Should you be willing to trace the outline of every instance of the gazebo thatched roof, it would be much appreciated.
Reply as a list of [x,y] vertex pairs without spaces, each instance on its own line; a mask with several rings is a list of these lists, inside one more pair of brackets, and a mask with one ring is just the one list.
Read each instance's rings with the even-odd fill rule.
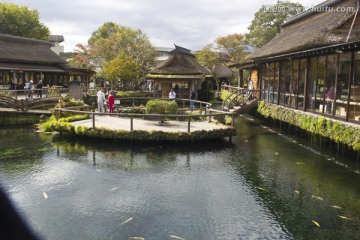
[[[355,15],[355,11],[328,11],[310,12],[309,11],[296,16],[292,19],[283,25],[283,29],[276,37],[252,54],[247,57],[250,59],[257,59],[293,52],[317,47],[330,45],[342,42],[345,42]],[[322,7],[330,6],[335,9],[339,7],[343,9],[351,6],[356,11],[356,0],[330,0],[318,5]],[[355,24],[355,28],[350,36],[350,41],[355,41],[358,36],[359,26]]]
[[8,35],[0,34],[0,61],[5,62],[12,62],[33,63],[56,64],[66,64],[66,61],[53,52],[50,48],[52,45],[49,41],[37,40],[26,38]]
[[194,55],[192,54],[190,50],[175,45],[175,49],[170,52],[171,56],[165,61],[159,62],[158,66],[147,75],[147,78],[152,79],[200,79],[206,75],[210,75],[211,73],[197,62]]

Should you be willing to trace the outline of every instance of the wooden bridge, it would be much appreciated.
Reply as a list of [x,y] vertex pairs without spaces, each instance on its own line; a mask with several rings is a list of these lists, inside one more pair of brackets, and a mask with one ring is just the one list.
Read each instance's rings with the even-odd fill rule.
[[16,99],[12,97],[3,95],[0,95],[0,108],[4,108],[13,109],[17,111],[25,111],[37,109],[48,109],[54,107],[58,102],[60,97],[39,98],[33,99],[21,98],[23,99]]

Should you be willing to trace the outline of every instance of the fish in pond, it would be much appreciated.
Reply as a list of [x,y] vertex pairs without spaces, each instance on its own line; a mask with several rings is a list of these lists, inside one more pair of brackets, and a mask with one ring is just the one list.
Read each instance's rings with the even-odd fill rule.
[[347,220],[348,220],[350,219],[345,216],[339,215],[339,218]]
[[124,224],[128,223],[133,220],[133,218],[131,216],[130,218],[126,220],[123,222],[121,223]]
[[48,196],[44,191],[43,194],[44,199],[48,199]]
[[314,198],[318,200],[323,201],[323,198],[318,196],[312,195],[312,198]]
[[320,227],[320,224],[317,222],[313,220],[311,221],[318,227]]
[[185,240],[185,239],[174,235],[170,235],[170,238],[173,239],[181,240]]

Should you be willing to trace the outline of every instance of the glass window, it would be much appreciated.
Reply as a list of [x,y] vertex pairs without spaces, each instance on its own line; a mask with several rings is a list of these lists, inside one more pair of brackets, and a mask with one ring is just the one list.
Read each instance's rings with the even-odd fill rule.
[[298,90],[297,107],[301,109],[305,108],[304,107],[304,103],[305,87],[306,72],[307,64],[307,59],[301,59],[300,62],[300,68],[299,79]]
[[317,57],[313,57],[310,59],[309,80],[308,78],[307,91],[307,101],[306,108],[309,112],[310,111],[314,110],[315,106],[316,87],[317,77],[317,67],[318,59]]
[[266,86],[265,93],[265,97],[266,101],[273,102],[274,100],[274,72],[275,68],[274,67],[274,63],[267,63],[266,66],[266,78],[265,83],[266,81],[265,88]]
[[315,111],[321,113],[323,113],[325,106],[324,108],[325,90],[325,84],[326,64],[326,56],[321,56],[318,58],[317,71],[317,78],[315,107]]
[[325,99],[326,105],[324,111],[325,114],[331,114],[332,116],[334,109],[334,101],[336,88],[335,86],[336,74],[337,56],[338,55],[334,54],[332,55],[328,55],[327,58],[326,72],[325,87],[325,93],[326,91]]
[[350,94],[349,115],[349,119],[357,121],[360,121],[360,52],[356,51],[354,54],[354,61],[355,59],[354,66],[354,75],[351,81],[350,88]]
[[339,54],[338,79],[336,89],[336,108],[335,115],[339,117],[344,118],[346,117],[347,110],[348,96],[349,87],[348,84],[350,75],[351,57],[351,52],[344,52],[346,53]]
[[290,86],[291,78],[292,64],[291,60],[289,61],[281,62],[281,71],[280,90],[280,104],[287,105],[289,105],[290,99]]
[[289,106],[295,108],[296,106],[296,99],[298,91],[298,87],[299,69],[299,59],[296,59],[291,62],[292,66],[291,77],[289,85],[289,95],[290,93],[289,102]]
[[266,80],[266,64],[262,64],[261,67],[261,99],[266,99],[266,95],[265,92],[267,83]]
[[279,76],[279,62],[275,62],[277,63],[274,63],[274,67],[275,75],[274,73],[275,77],[273,83],[274,86],[273,87],[274,92],[273,97],[273,102],[276,103],[278,102],[278,98]]

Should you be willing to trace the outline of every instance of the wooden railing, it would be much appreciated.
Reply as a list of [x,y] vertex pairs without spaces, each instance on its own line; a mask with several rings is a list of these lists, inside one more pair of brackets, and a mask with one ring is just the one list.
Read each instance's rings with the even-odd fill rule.
[[[103,113],[95,112],[94,106],[80,106],[65,108],[55,108],[54,113],[57,120],[58,120],[63,112],[71,113],[76,114],[88,114],[92,120],[92,127],[96,129],[95,121],[96,117],[103,116],[113,116],[125,118],[129,118],[130,131],[133,131],[136,127],[133,120],[136,118],[139,119],[162,119],[166,118],[169,119],[182,120],[182,122],[187,121],[187,132],[191,132],[191,125],[192,119],[202,119],[202,121],[206,121],[211,122],[214,117],[221,117],[230,116],[232,120],[231,125],[233,128],[234,124],[234,119],[235,113],[212,109],[210,108],[211,104],[206,102],[196,101],[197,103],[207,107],[201,108],[200,114],[151,114],[142,113],[144,114],[132,113]],[[188,99],[177,99],[175,100],[183,103],[189,101]],[[85,111],[77,110],[78,109],[85,109]],[[89,111],[90,107],[93,110]]]

